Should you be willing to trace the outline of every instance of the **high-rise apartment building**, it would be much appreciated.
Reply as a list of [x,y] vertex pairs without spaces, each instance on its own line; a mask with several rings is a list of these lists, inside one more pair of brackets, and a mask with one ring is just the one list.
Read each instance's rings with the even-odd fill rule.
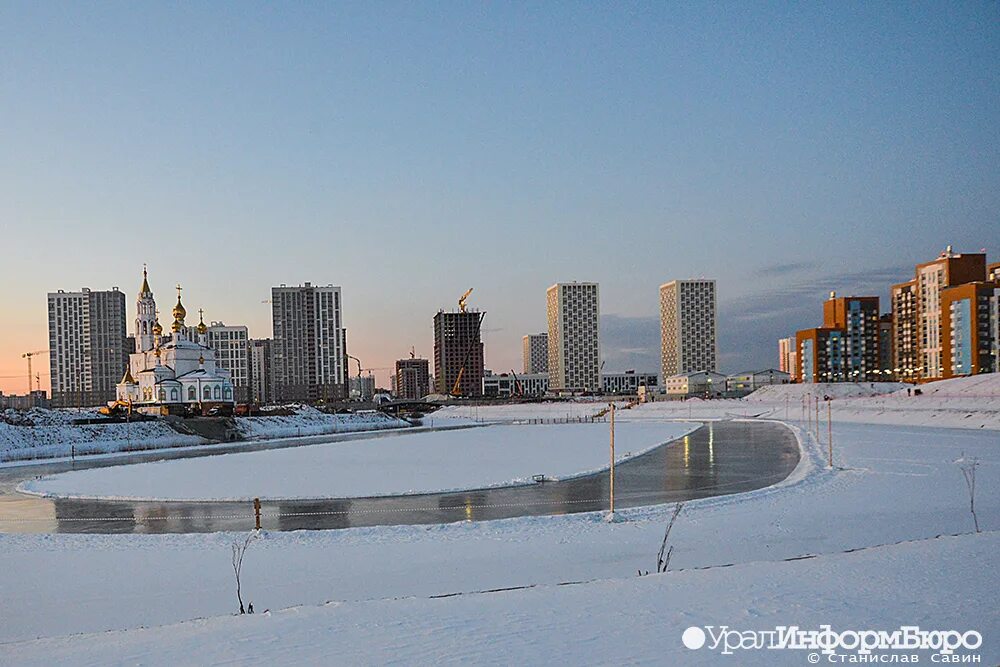
[[538,334],[531,334],[523,336],[523,373],[527,374],[548,373],[548,333],[540,333]]
[[236,396],[236,401],[242,403],[250,401],[250,353],[248,331],[247,327],[242,325],[228,326],[221,322],[213,322],[207,328],[206,339],[207,345],[215,351],[215,358],[217,366],[230,372]]
[[680,374],[701,371],[716,371],[718,365],[716,295],[716,284],[714,280],[699,279],[695,280],[675,280],[660,286],[661,344],[661,371],[664,378]]
[[599,392],[601,388],[600,368],[599,303],[599,287],[597,283],[580,283],[575,282],[554,284],[547,289],[548,353],[549,390],[555,392]]
[[273,383],[276,401],[311,401],[341,399],[347,397],[347,366],[346,331],[342,323],[341,287],[332,285],[315,286],[308,282],[296,287],[281,286],[272,288],[272,335]]
[[256,339],[248,341],[248,370],[249,402],[261,405],[271,403],[274,399],[273,377],[272,370],[272,351],[270,339]]
[[430,387],[429,360],[421,358],[409,358],[396,361],[395,366],[394,386],[397,397],[403,399],[419,400],[429,393]]
[[57,407],[88,406],[99,405],[115,399],[117,385],[128,365],[127,333],[125,295],[116,288],[108,291],[93,291],[85,287],[81,292],[58,291],[47,295],[52,405]]
[[796,335],[799,364],[799,377],[803,383],[815,383],[843,381],[848,373],[844,351],[846,346],[845,339],[846,335],[844,329],[819,327],[799,331]]
[[482,380],[484,373],[484,348],[481,338],[481,327],[485,313],[471,310],[466,312],[448,312],[441,310],[434,316],[434,359],[436,391],[441,394],[451,394],[461,374],[458,390],[460,396],[475,397],[482,395]]
[[947,353],[941,323],[942,315],[940,294],[943,289],[966,283],[984,280],[986,275],[985,253],[955,254],[949,246],[938,258],[930,262],[917,265],[915,278],[917,302],[917,319],[918,369],[921,379],[935,379],[943,377]]
[[900,381],[914,381],[919,378],[918,364],[919,350],[917,328],[917,301],[916,280],[912,280],[891,286],[893,375]]
[[791,380],[796,380],[798,376],[797,349],[795,337],[782,338],[778,340],[779,360],[779,370],[789,374]]
[[879,368],[881,381],[894,381],[896,377],[894,369],[895,356],[894,353],[894,319],[891,313],[883,314],[879,319],[879,334],[878,338],[879,358]]
[[943,343],[945,347],[943,377],[949,377],[1000,372],[1000,298],[1000,283],[978,281],[964,284],[941,290],[941,322]]
[[879,298],[874,296],[851,297],[838,297],[832,292],[829,298],[824,304],[823,328],[841,328],[844,333],[844,376],[837,380],[870,382],[881,378],[879,358]]

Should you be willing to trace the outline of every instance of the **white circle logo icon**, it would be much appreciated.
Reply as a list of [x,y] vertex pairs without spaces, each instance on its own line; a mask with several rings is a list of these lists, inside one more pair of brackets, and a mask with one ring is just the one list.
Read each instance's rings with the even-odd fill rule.
[[682,643],[689,649],[695,650],[703,647],[706,641],[706,635],[704,631],[701,627],[691,626],[684,631],[682,635]]

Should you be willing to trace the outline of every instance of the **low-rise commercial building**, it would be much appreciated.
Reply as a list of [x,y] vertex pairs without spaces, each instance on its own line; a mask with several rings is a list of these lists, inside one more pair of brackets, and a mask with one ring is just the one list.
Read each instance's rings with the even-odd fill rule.
[[507,373],[499,374],[488,373],[483,379],[483,395],[487,397],[508,398],[513,396],[526,397],[542,397],[548,392],[549,382],[549,373],[520,374],[516,375]]
[[601,373],[602,393],[609,395],[637,395],[640,387],[645,387],[649,390],[656,391],[660,389],[659,374],[655,372],[638,373],[632,369],[621,373]]
[[791,383],[791,374],[777,369],[770,368],[756,371],[750,371],[729,375],[726,379],[726,385],[727,393],[734,395],[743,395],[748,394],[763,386],[786,384]]
[[709,371],[697,371],[673,375],[664,380],[667,395],[674,397],[694,397],[711,398],[721,396],[726,390],[726,376],[720,373]]

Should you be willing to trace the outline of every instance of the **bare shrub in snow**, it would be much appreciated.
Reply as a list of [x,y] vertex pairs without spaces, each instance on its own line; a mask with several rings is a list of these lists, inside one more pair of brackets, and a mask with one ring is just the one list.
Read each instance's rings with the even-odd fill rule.
[[975,497],[976,473],[979,466],[979,461],[977,457],[970,460],[966,460],[964,455],[958,460],[968,489],[970,502],[970,511],[973,517],[975,529],[977,533],[981,532],[975,508]]
[[249,534],[243,542],[235,541],[232,544],[232,565],[234,572],[236,583],[236,590],[239,603],[239,614],[246,614],[241,594],[241,574],[244,557],[251,541],[257,536],[257,532],[255,531]]
[[[683,509],[684,503],[682,502],[676,505],[669,521],[666,527],[663,539],[657,557],[656,573],[665,573],[668,569],[673,549],[673,545],[668,546],[669,537],[673,526],[676,520]],[[641,576],[648,574],[648,570],[644,572],[640,569],[639,574]]]

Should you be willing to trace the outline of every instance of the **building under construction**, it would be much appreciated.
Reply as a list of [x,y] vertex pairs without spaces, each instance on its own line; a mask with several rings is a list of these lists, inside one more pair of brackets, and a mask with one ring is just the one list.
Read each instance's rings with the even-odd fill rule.
[[485,312],[470,311],[448,312],[441,310],[434,316],[434,367],[435,389],[438,394],[451,394],[467,397],[477,397],[482,395],[482,381],[484,373],[484,348],[481,338],[481,327]]
[[427,359],[411,357],[412,358],[397,360],[395,366],[395,393],[398,398],[405,399],[419,400],[428,394],[430,390],[430,384],[429,363]]

